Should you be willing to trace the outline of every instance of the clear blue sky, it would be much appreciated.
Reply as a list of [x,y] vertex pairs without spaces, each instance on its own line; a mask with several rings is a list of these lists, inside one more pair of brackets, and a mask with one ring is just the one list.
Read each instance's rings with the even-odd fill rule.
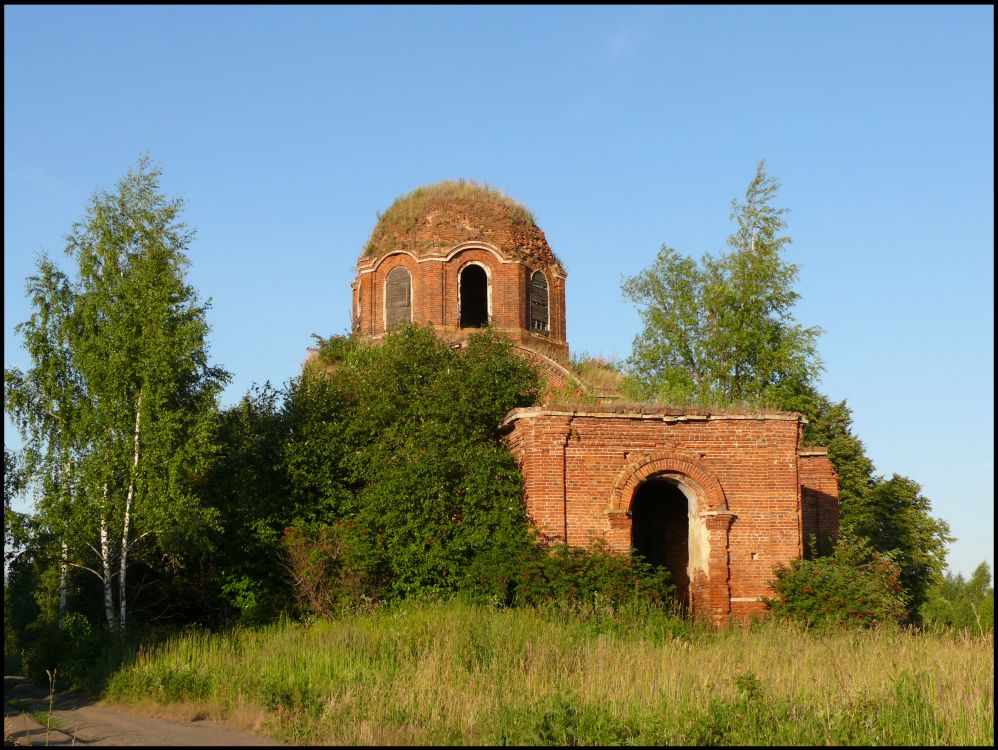
[[[800,265],[798,319],[822,326],[823,390],[853,407],[855,425],[880,473],[914,477],[958,538],[949,555],[952,569],[967,574],[983,559],[994,565],[993,365],[994,7],[546,7],[4,7],[4,365],[28,364],[13,327],[30,315],[22,287],[40,250],[62,259],[63,238],[96,189],[110,189],[145,150],[165,169],[163,188],[187,199],[186,221],[197,230],[189,279],[212,303],[212,359],[234,373],[223,403],[232,404],[255,382],[282,383],[298,372],[312,334],[346,332],[355,264],[377,216],[395,197],[420,185],[459,177],[488,182],[528,206],[567,267],[568,335],[573,352],[625,358],[640,324],[636,310],[620,296],[620,279],[647,267],[663,242],[691,255],[724,249],[731,198],[742,194],[760,159],[783,184],[779,203],[789,208],[790,259]],[[4,443],[20,444],[8,422]]]

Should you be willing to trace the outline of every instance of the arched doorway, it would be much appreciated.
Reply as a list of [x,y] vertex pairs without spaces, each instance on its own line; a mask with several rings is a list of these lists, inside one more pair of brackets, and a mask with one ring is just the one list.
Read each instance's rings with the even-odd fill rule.
[[675,482],[661,478],[652,478],[638,484],[633,493],[630,510],[632,520],[631,531],[632,548],[654,566],[666,568],[675,587],[675,596],[685,611],[690,604],[690,529],[691,503],[687,496]]
[[486,271],[482,266],[473,263],[466,266],[460,273],[459,281],[460,311],[459,324],[461,328],[476,328],[486,326],[489,321],[488,298],[488,277]]

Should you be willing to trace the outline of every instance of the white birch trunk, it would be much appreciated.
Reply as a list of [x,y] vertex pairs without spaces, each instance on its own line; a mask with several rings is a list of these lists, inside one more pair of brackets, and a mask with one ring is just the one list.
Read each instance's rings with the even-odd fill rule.
[[134,435],[133,467],[126,498],[120,552],[119,583],[119,624],[123,630],[126,623],[127,606],[126,587],[126,569],[128,553],[131,509],[134,497],[138,462],[139,462],[139,442],[142,393],[140,393],[137,402]]
[[67,595],[68,567],[68,545],[62,541],[61,546],[60,573],[59,594],[58,617],[58,623],[60,630],[63,626],[64,616],[66,611]]
[[[106,516],[102,514],[100,525],[100,551],[102,570],[102,577],[104,593],[104,607],[109,629],[112,632],[116,630],[115,616],[113,604],[112,577],[110,552],[110,543]],[[105,484],[105,498],[108,488]]]
[[[60,629],[62,628],[66,609],[68,581],[68,544],[62,540],[61,546],[59,589],[58,620],[58,625]],[[71,492],[69,485],[71,474],[71,462],[67,462],[65,469],[66,493],[67,501],[71,500]]]

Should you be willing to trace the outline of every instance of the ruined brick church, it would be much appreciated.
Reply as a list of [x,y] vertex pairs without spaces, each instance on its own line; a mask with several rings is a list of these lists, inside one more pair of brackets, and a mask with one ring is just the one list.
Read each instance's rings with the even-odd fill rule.
[[513,340],[516,351],[540,368],[549,386],[539,406],[512,410],[501,424],[505,437],[523,472],[526,510],[547,537],[579,546],[601,537],[616,551],[638,550],[651,562],[667,566],[683,601],[696,616],[720,622],[761,612],[774,565],[802,558],[806,539],[835,536],[838,526],[838,482],[826,450],[802,446],[805,417],[796,413],[726,409],[682,408],[629,404],[578,381],[569,368],[565,300],[566,273],[528,211],[497,191],[469,182],[430,185],[400,198],[380,219],[358,261],[353,291],[353,333],[375,340],[404,323],[431,324],[439,336],[458,345],[474,330],[487,324]]

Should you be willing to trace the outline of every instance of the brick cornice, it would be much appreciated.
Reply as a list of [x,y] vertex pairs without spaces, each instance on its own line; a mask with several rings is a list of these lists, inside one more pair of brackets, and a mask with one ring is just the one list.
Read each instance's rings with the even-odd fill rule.
[[570,406],[551,405],[544,407],[524,407],[511,410],[504,418],[500,426],[505,427],[520,419],[529,419],[546,416],[559,416],[630,419],[670,423],[689,422],[705,422],[727,420],[785,421],[807,423],[807,418],[798,413],[790,412],[712,411],[704,414],[699,410],[685,410],[672,407],[625,407],[602,406],[574,408]]

